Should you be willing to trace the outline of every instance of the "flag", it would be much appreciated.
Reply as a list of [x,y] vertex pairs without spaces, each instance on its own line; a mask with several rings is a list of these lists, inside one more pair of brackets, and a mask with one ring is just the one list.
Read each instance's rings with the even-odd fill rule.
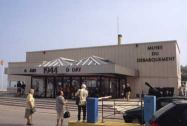
[[4,61],[2,59],[1,61],[0,59],[0,63],[2,66]]

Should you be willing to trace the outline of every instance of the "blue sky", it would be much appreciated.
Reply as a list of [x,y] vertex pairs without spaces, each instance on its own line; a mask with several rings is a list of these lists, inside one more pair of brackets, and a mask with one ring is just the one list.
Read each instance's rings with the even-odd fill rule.
[[181,65],[187,65],[187,57],[186,59],[187,51],[187,13],[187,0],[0,0],[0,58],[7,62],[14,61],[25,61],[25,52],[32,51],[58,49],[94,46],[107,45],[111,45],[116,44],[117,24],[117,17],[119,17],[119,31],[123,36],[123,43],[133,43],[166,40],[177,40],[181,51]]

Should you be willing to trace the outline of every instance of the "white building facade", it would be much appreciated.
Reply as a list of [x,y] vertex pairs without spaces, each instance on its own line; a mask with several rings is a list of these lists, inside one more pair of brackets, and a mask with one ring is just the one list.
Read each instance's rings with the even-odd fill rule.
[[146,81],[147,82],[154,87],[174,87],[174,94],[177,95],[178,93],[178,89],[181,84],[180,55],[180,50],[176,40],[166,41],[142,43],[116,45],[95,47],[79,48],[66,49],[58,50],[52,50],[29,52],[26,53],[26,62],[10,62],[6,71],[8,75],[9,86],[10,88],[12,84],[16,84],[17,81],[22,81],[26,83],[26,88],[27,90],[32,87],[35,88],[38,97],[55,97],[56,91],[62,88],[67,95],[66,97],[70,98],[74,97],[74,93],[76,89],[80,87],[81,83],[86,83],[91,96],[102,96],[111,95],[115,98],[123,97],[124,93],[124,84],[129,83],[131,87],[132,93],[132,97],[135,97],[142,93],[140,92],[148,93],[148,87],[144,85]]

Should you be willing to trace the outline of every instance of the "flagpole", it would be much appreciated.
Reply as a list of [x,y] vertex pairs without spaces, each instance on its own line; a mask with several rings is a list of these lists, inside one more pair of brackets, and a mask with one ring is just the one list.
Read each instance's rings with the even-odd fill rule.
[[2,92],[3,90],[3,75],[4,71],[3,73],[4,69],[3,71],[4,66],[2,65],[4,65],[3,60],[0,60],[1,70],[2,68],[1,79],[1,84],[2,82],[1,87]]
[[4,92],[3,86],[4,88],[4,81],[3,83],[4,79],[4,76],[3,78],[4,74],[4,62],[2,65],[2,89]]

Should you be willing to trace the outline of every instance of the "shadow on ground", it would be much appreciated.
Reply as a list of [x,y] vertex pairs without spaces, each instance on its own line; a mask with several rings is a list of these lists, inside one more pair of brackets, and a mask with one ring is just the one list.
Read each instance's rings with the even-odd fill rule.
[[0,126],[25,126],[27,125],[21,124],[0,124]]

